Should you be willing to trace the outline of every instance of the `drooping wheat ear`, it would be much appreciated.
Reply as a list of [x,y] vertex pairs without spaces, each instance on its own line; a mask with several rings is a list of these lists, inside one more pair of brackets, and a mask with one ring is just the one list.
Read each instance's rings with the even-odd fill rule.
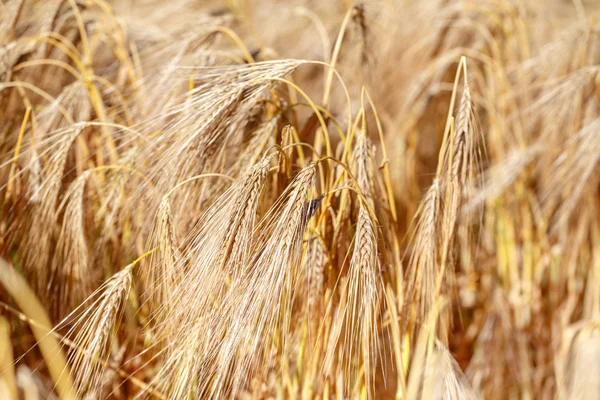
[[510,187],[512,186],[523,173],[541,153],[544,147],[539,144],[530,146],[526,149],[513,150],[502,162],[498,162],[493,166],[487,169],[479,178],[482,183],[483,188],[478,188],[477,192],[473,194],[465,210],[468,213],[482,206],[487,199],[496,199],[501,195]]
[[199,173],[203,171],[207,162],[218,150],[222,142],[222,137],[226,123],[243,99],[243,88],[233,85],[230,87],[225,87],[214,109],[209,110],[209,113],[198,123],[196,122],[191,128],[203,134],[198,136],[198,143],[194,143],[188,138],[186,145],[192,150],[191,157],[184,159],[179,171],[176,171],[180,177],[195,173]]
[[322,384],[322,376],[321,371],[324,353],[322,350],[329,320],[329,316],[327,312],[328,299],[330,298],[327,288],[327,275],[331,266],[330,255],[325,246],[324,239],[319,233],[315,232],[309,238],[306,243],[306,250],[303,255],[301,271],[305,280],[303,284],[305,288],[302,292],[301,307],[296,318],[302,318],[306,325],[302,325],[302,330],[297,329],[296,332],[303,342],[297,363],[301,363],[304,377],[304,383],[301,391],[303,400],[312,398],[313,394],[319,392],[319,388]]
[[271,158],[267,157],[260,161],[245,177],[241,183],[241,190],[236,198],[230,218],[227,224],[223,246],[218,256],[218,267],[234,275],[234,279],[238,277],[243,277],[247,272],[243,268],[248,260],[249,253],[251,249],[251,236],[254,229],[258,204],[271,163]]
[[[67,109],[75,122],[86,122],[91,120],[92,110],[92,104],[90,104],[89,96],[85,85],[78,81],[77,81],[63,88],[61,94],[57,100]],[[68,124],[71,121],[63,121]]]
[[[53,287],[49,287],[50,278],[50,270],[47,266],[52,253],[53,232],[58,219],[57,202],[62,185],[63,175],[68,153],[74,140],[81,131],[81,127],[74,130],[66,130],[55,133],[55,141],[47,151],[49,155],[45,163],[44,178],[40,187],[35,187],[36,191],[31,193],[29,225],[20,246],[26,276],[34,286],[34,290],[44,299],[51,302],[55,300]],[[41,225],[48,229],[40,229]]]
[[302,62],[293,60],[280,60],[243,66],[218,67],[207,69],[195,76],[196,81],[204,83],[191,91],[182,102],[165,113],[169,119],[168,125],[160,128],[164,133],[152,140],[142,150],[142,159],[159,159],[150,168],[149,178],[156,182],[157,187],[167,190],[182,179],[205,172],[206,167],[214,161],[214,156],[224,149],[225,144],[231,153],[228,157],[238,155],[248,122],[248,118],[260,104],[259,100],[273,84],[273,80],[281,79],[295,70]]
[[[139,184],[138,178],[142,179],[145,177],[134,168],[133,162],[135,155],[135,150],[132,149],[127,151],[122,157],[119,165],[114,168],[106,168],[111,171],[98,194],[98,204],[94,211],[94,224],[102,233],[95,238],[95,249],[105,249],[111,242],[120,246],[122,230],[119,225],[125,213],[129,210],[136,210],[137,213],[148,212],[146,207],[133,206],[131,196],[128,196],[128,189],[132,188],[137,188]],[[147,195],[154,197],[154,192],[147,192]],[[104,169],[102,166],[98,169]]]
[[291,301],[294,297],[295,285],[300,275],[299,269],[304,232],[310,217],[310,202],[307,202],[307,194],[312,186],[317,165],[313,163],[299,172],[280,199],[259,224],[259,232],[247,268],[248,276],[234,283],[223,302],[224,307],[221,313],[229,314],[229,318],[217,317],[228,324],[226,329],[218,329],[226,334],[220,343],[215,366],[203,372],[200,382],[208,381],[210,377],[214,377],[210,390],[211,398],[221,398],[227,393],[237,393],[247,382],[248,373],[252,372],[256,376],[266,376],[268,363],[268,351],[274,343],[269,338],[273,338],[285,352],[292,314]]
[[[206,382],[199,381],[202,368],[215,362],[215,353],[219,350],[215,342],[229,331],[231,315],[223,311],[227,297],[229,292],[247,278],[247,267],[251,253],[258,205],[270,168],[272,157],[262,159],[241,178],[208,209],[185,240],[181,251],[183,255],[173,267],[177,269],[179,278],[177,286],[167,299],[168,307],[162,306],[157,313],[161,331],[165,332],[168,339],[164,365],[159,372],[157,382],[176,398],[183,398],[199,391]],[[187,332],[198,332],[190,336]]]
[[62,319],[84,301],[93,291],[94,275],[88,257],[88,246],[86,241],[84,207],[84,194],[86,182],[91,172],[88,170],[71,183],[64,195],[62,201],[57,210],[58,214],[64,209],[63,219],[51,266],[50,284],[56,293],[57,298],[56,303],[57,308],[52,314],[58,316]]
[[122,318],[125,304],[128,298],[132,282],[132,271],[135,264],[130,264],[121,271],[115,274],[98,289],[90,298],[99,297],[95,300],[78,315],[74,324],[67,335],[75,335],[72,341],[74,345],[69,357],[79,398],[87,395],[97,397],[101,396],[106,363],[110,354],[112,344]]
[[[198,223],[187,236],[180,252],[186,256],[171,265],[178,277],[176,291],[171,291],[165,300],[177,309],[186,310],[185,320],[195,324],[200,316],[207,313],[209,309],[213,309],[216,301],[223,296],[224,290],[231,280],[246,275],[243,270],[249,254],[259,201],[271,163],[271,157],[265,157],[241,178],[207,210]],[[189,303],[196,306],[192,309],[188,308]],[[181,320],[176,325],[181,328]]]
[[369,21],[367,21],[364,4],[358,4],[353,7],[352,13],[352,20],[356,27],[359,32],[358,36],[360,41],[361,59],[362,64],[365,66],[369,65],[372,60],[371,60],[369,56],[370,44],[370,32]]
[[157,247],[157,251],[152,254],[144,264],[144,268],[141,269],[140,280],[144,288],[146,288],[145,295],[148,299],[150,310],[157,310],[161,307],[168,307],[170,298],[173,294],[177,280],[175,266],[177,251],[177,247],[173,223],[173,217],[171,209],[171,197],[167,194],[161,200],[157,213],[155,225],[150,235],[150,248]]

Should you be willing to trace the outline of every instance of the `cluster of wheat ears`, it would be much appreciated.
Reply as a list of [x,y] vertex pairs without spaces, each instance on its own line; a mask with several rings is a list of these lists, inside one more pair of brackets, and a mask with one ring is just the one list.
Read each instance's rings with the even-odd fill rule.
[[0,12],[0,399],[423,399],[600,399],[600,31],[595,0],[369,0],[359,4],[343,0],[216,0],[212,1],[2,0]]

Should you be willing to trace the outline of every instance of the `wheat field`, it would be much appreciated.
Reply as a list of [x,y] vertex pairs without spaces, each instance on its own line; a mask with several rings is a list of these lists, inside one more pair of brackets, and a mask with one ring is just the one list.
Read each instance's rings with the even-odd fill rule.
[[327,0],[2,0],[0,7],[0,399],[299,399],[403,399],[600,399],[600,13],[596,0]]

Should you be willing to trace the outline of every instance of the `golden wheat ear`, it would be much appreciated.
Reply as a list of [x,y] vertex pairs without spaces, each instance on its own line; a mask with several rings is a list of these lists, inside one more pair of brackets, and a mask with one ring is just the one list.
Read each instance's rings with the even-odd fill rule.
[[134,263],[132,263],[106,281],[89,299],[92,303],[88,305],[84,304],[80,313],[76,312],[65,320],[71,327],[66,337],[72,336],[72,349],[69,355],[78,396],[102,396],[103,391],[104,377],[108,360],[124,311],[124,306],[128,298],[132,283]]
[[[141,273],[142,281],[146,290],[145,296],[153,305],[152,317],[157,320],[152,322],[171,333],[180,335],[182,324],[194,324],[213,310],[223,296],[231,282],[244,276],[243,268],[250,251],[259,202],[271,164],[271,157],[265,157],[235,182],[205,211],[200,219],[180,242],[175,238],[174,227],[178,222],[174,220],[171,210],[171,194],[164,196],[157,216],[156,225],[150,237],[150,247],[157,247],[158,251],[150,256]],[[194,183],[190,179],[188,184]]]
[[291,301],[296,293],[295,283],[299,280],[301,272],[299,268],[304,232],[309,220],[309,203],[306,198],[314,183],[316,164],[313,163],[299,172],[281,197],[259,224],[256,234],[254,249],[245,268],[247,275],[232,286],[223,302],[223,310],[228,317],[217,316],[221,321],[237,329],[219,329],[227,333],[220,344],[214,372],[207,369],[201,381],[212,379],[211,396],[216,399],[227,393],[238,393],[248,382],[249,372],[256,376],[267,376],[269,371],[270,349],[277,343],[276,348],[287,349],[293,313]]
[[308,330],[308,334],[310,341],[313,345],[318,334],[319,326],[324,310],[324,297],[326,273],[326,267],[328,264],[328,259],[325,247],[320,238],[316,235],[312,235],[308,241],[306,253],[303,262],[307,277],[307,305],[308,321],[309,325]]
[[146,297],[151,310],[158,310],[162,307],[168,307],[170,298],[173,294],[177,279],[176,265],[178,249],[171,206],[171,199],[168,195],[163,197],[158,208],[155,226],[150,236],[150,247],[157,247],[157,251],[150,256],[140,275],[142,284],[145,289],[144,297]]
[[[360,360],[364,373],[365,385],[368,393],[373,393],[374,385],[374,377],[379,355],[379,324],[377,312],[382,293],[381,269],[378,257],[377,238],[377,233],[374,221],[366,208],[361,206],[359,212],[352,256],[348,274],[346,310],[345,317],[346,330],[343,339],[344,346],[343,357],[348,357],[343,362],[347,366],[351,359],[356,358]],[[352,383],[352,371],[347,371],[346,379]]]
[[65,193],[57,211],[59,213],[64,209],[63,219],[52,262],[52,271],[50,284],[59,293],[57,302],[62,305],[53,313],[62,319],[86,299],[93,292],[94,274],[90,264],[88,246],[86,239],[84,211],[84,196],[86,182],[91,172],[87,170],[71,184]]
[[[154,138],[141,148],[140,160],[155,160],[149,167],[148,176],[160,190],[166,192],[180,181],[194,175],[205,173],[207,169],[226,148],[230,152],[229,158],[240,155],[245,131],[249,124],[248,116],[257,113],[256,109],[264,111],[264,104],[260,101],[273,86],[290,74],[304,62],[293,60],[279,60],[240,66],[224,66],[202,69],[192,69],[194,79],[204,83],[194,88],[174,107],[164,112],[170,121],[166,128],[162,127],[164,133]],[[151,130],[153,124],[149,122],[145,130]]]
[[[336,317],[342,319],[337,323],[344,326],[344,331],[337,331],[338,338],[330,339],[336,341],[341,340],[340,361],[345,377],[345,389],[348,393],[356,386],[363,388],[368,394],[373,396],[375,372],[380,354],[379,341],[379,321],[378,310],[384,295],[381,271],[380,255],[378,247],[378,222],[372,214],[374,206],[372,182],[374,174],[372,145],[363,130],[357,138],[353,154],[355,175],[362,197],[358,207],[358,214],[351,258],[346,281],[346,299],[340,306],[340,312]],[[337,346],[333,346],[326,350],[325,365],[332,365]],[[358,372],[360,368],[364,377],[362,383]]]
[[43,179],[41,186],[34,188],[36,192],[31,192],[28,214],[21,229],[25,230],[24,239],[20,244],[26,278],[33,284],[36,292],[43,298],[52,303],[57,301],[48,285],[50,278],[50,269],[46,268],[51,257],[54,236],[53,229],[39,229],[39,226],[54,227],[58,220],[57,203],[59,198],[65,168],[69,151],[75,139],[80,133],[81,129],[57,131],[54,136],[55,142],[50,145],[47,151],[48,157],[44,164]]
[[[455,125],[451,122],[447,126],[443,142],[439,152],[437,172],[433,182],[421,203],[414,218],[416,222],[408,269],[408,284],[407,291],[415,306],[414,311],[418,319],[422,320],[430,312],[432,304],[439,295],[453,291],[453,280],[455,268],[456,229],[460,222],[465,229],[464,235],[468,236],[469,221],[461,221],[461,208],[470,200],[475,180],[478,174],[479,156],[476,145],[476,133],[472,100],[469,86],[465,81]],[[451,324],[450,315],[443,315],[444,322],[439,329],[446,330]],[[449,116],[448,122],[455,120]],[[448,340],[445,332],[443,340]]]
[[408,268],[407,296],[415,305],[414,313],[419,320],[423,320],[431,308],[434,301],[435,286],[438,264],[438,254],[440,246],[440,239],[439,235],[441,222],[441,189],[439,180],[435,180],[422,201],[415,217],[416,225]]
[[[174,284],[166,294],[165,304],[160,304],[152,313],[156,329],[165,339],[161,345],[165,347],[163,368],[159,371],[156,382],[168,392],[184,397],[199,390],[206,390],[198,380],[203,368],[208,368],[207,364],[213,363],[219,347],[213,342],[229,331],[230,311],[226,309],[228,298],[237,294],[232,291],[248,279],[248,263],[253,251],[253,237],[261,197],[271,166],[272,156],[267,156],[261,160],[232,185],[205,213],[183,241],[180,250],[181,256],[170,263],[159,264],[159,259],[152,259],[147,268],[172,268],[160,273],[174,276]],[[162,278],[153,281],[146,279],[149,291],[157,290],[155,286],[163,284]],[[169,241],[162,238],[159,246],[168,245]],[[187,333],[192,331],[199,334],[191,336]],[[173,375],[174,370],[180,371]]]

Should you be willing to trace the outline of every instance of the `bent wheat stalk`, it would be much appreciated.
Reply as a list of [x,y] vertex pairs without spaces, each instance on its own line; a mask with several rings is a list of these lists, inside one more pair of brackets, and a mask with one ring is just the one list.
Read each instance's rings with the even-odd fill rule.
[[5,260],[0,258],[0,280],[6,291],[10,294],[24,314],[30,319],[40,324],[31,324],[31,329],[36,339],[56,388],[58,393],[62,399],[78,399],[77,393],[71,376],[70,369],[63,353],[61,347],[56,339],[51,333],[52,330],[50,321],[43,307],[32,290],[21,276]]

